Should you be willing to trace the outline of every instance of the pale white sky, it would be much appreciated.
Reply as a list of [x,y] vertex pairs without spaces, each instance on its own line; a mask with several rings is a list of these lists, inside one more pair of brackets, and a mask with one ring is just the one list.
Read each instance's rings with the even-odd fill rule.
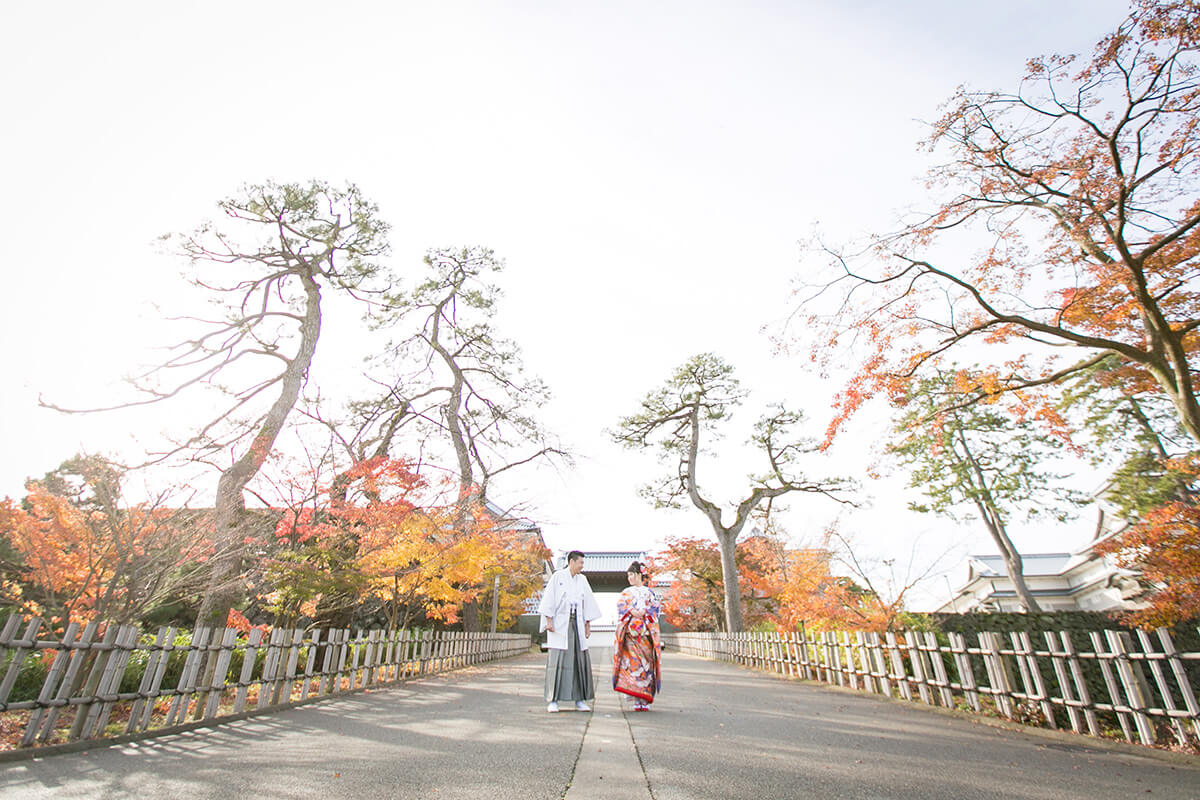
[[[545,420],[580,456],[574,470],[526,472],[496,488],[498,502],[525,504],[554,548],[642,549],[671,534],[707,535],[699,512],[653,512],[634,492],[656,470],[652,457],[619,451],[602,433],[689,355],[711,349],[732,362],[755,395],[741,418],[748,423],[762,403],[781,398],[809,413],[813,435],[823,431],[833,385],[819,381],[801,358],[777,359],[760,329],[790,312],[789,281],[807,268],[798,243],[818,225],[827,236],[847,238],[890,227],[903,211],[924,205],[922,127],[957,85],[1012,89],[1028,56],[1085,50],[1123,17],[1127,4],[1111,0],[964,2],[797,2],[459,2],[7,4],[0,17],[7,35],[0,61],[5,286],[0,298],[0,495],[19,496],[25,476],[39,476],[76,451],[133,453],[161,430],[187,421],[187,408],[68,419],[36,407],[39,392],[65,404],[104,403],[121,395],[120,377],[153,358],[148,347],[170,341],[149,303],[184,304],[178,264],[154,249],[157,235],[193,228],[244,181],[321,179],[358,182],[392,224],[395,269],[412,276],[430,246],[482,244],[506,259],[501,328],[523,346],[527,363],[555,392]],[[962,554],[995,551],[978,526],[957,527],[906,512],[901,478],[865,482],[874,506],[842,520],[866,551],[905,562],[915,540],[927,555],[955,546],[949,581],[963,577]],[[326,325],[313,378],[328,396],[357,368],[355,319]],[[822,469],[863,476],[883,421],[869,412]],[[1041,550],[1077,548],[1089,538],[1091,519],[1064,528],[1014,534],[1020,548]],[[730,500],[744,491],[736,431],[707,482],[712,494]],[[837,512],[832,503],[809,499],[792,503],[786,526],[797,539],[814,536]],[[946,598],[946,581],[939,577],[916,602],[919,607]]]

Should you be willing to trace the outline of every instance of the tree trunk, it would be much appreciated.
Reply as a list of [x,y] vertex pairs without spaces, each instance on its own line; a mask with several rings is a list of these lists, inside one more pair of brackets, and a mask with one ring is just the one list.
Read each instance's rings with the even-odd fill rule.
[[259,431],[247,452],[221,474],[218,483],[214,512],[214,538],[218,551],[212,560],[209,580],[197,618],[197,626],[224,626],[229,612],[237,598],[240,587],[239,579],[247,535],[243,489],[255,476],[273,449],[275,441],[298,398],[301,387],[311,365],[321,328],[320,290],[310,270],[298,270],[297,274],[305,290],[307,299],[298,352],[285,369],[279,395],[268,412]]
[[[968,444],[963,430],[960,426],[957,431],[958,438],[963,450],[961,457],[970,469],[974,479],[969,474],[966,479],[974,491],[973,500],[988,531],[1001,553],[1010,579],[1026,613],[1040,613],[1041,609],[1029,590],[1024,580],[1022,559],[1007,533],[1002,516],[995,503],[985,475]],[[950,453],[958,456],[951,448]]]
[[723,530],[715,531],[719,546],[722,567],[725,601],[726,630],[730,633],[740,633],[744,630],[741,607],[739,575],[736,563],[736,533]]
[[1003,560],[1017,595],[1026,613],[1041,613],[1042,609],[1032,595],[1024,579],[1022,558],[1009,537],[997,510],[984,502],[977,500],[976,504],[983,518],[986,528],[1000,551]]
[[481,632],[481,627],[479,608],[476,601],[464,603],[462,618],[464,631],[469,632]]

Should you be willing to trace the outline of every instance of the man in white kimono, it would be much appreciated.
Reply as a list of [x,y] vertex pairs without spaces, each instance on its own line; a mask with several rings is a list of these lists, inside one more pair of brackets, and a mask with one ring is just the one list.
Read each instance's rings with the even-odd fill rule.
[[587,702],[593,700],[595,694],[587,639],[592,621],[600,618],[602,614],[586,578],[582,573],[584,557],[582,552],[573,549],[568,555],[568,566],[554,573],[545,587],[539,607],[541,620],[540,629],[546,631],[549,655],[545,683],[545,696],[549,713],[559,712],[559,702],[573,703],[577,711],[591,711]]

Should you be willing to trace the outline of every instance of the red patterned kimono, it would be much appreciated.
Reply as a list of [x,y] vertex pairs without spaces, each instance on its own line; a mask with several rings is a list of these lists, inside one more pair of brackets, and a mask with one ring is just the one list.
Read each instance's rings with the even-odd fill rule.
[[618,600],[618,625],[614,645],[613,686],[615,691],[627,694],[644,703],[651,703],[661,687],[661,642],[658,618],[661,610],[659,598],[647,587],[630,586],[623,591]]

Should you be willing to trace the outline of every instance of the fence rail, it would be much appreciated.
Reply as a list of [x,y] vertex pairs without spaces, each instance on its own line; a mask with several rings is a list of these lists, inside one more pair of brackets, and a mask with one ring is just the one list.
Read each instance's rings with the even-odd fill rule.
[[[23,731],[17,746],[102,738],[241,714],[247,711],[279,706],[526,653],[532,644],[530,635],[430,631],[360,631],[352,637],[350,629],[314,630],[273,629],[267,635],[255,628],[243,639],[235,628],[198,628],[191,632],[163,626],[153,638],[140,636],[137,627],[102,623],[70,624],[61,636],[45,635],[43,620],[12,615],[0,631],[0,720],[18,715]],[[29,676],[41,677],[40,689],[29,685]],[[22,683],[25,697],[13,692]]]
[[1169,737],[1180,743],[1200,741],[1200,706],[1195,689],[1200,653],[1178,653],[1166,628],[1154,632],[1090,631],[1087,646],[1078,647],[1069,632],[1044,632],[1040,650],[1029,633],[979,633],[977,646],[969,645],[964,634],[939,634],[913,631],[898,633],[831,632],[802,634],[798,632],[726,634],[722,633],[663,633],[664,645],[691,654],[922,703],[946,707],[968,707],[976,712],[992,712],[1014,719],[1101,737],[1118,727],[1126,740],[1150,745]]

